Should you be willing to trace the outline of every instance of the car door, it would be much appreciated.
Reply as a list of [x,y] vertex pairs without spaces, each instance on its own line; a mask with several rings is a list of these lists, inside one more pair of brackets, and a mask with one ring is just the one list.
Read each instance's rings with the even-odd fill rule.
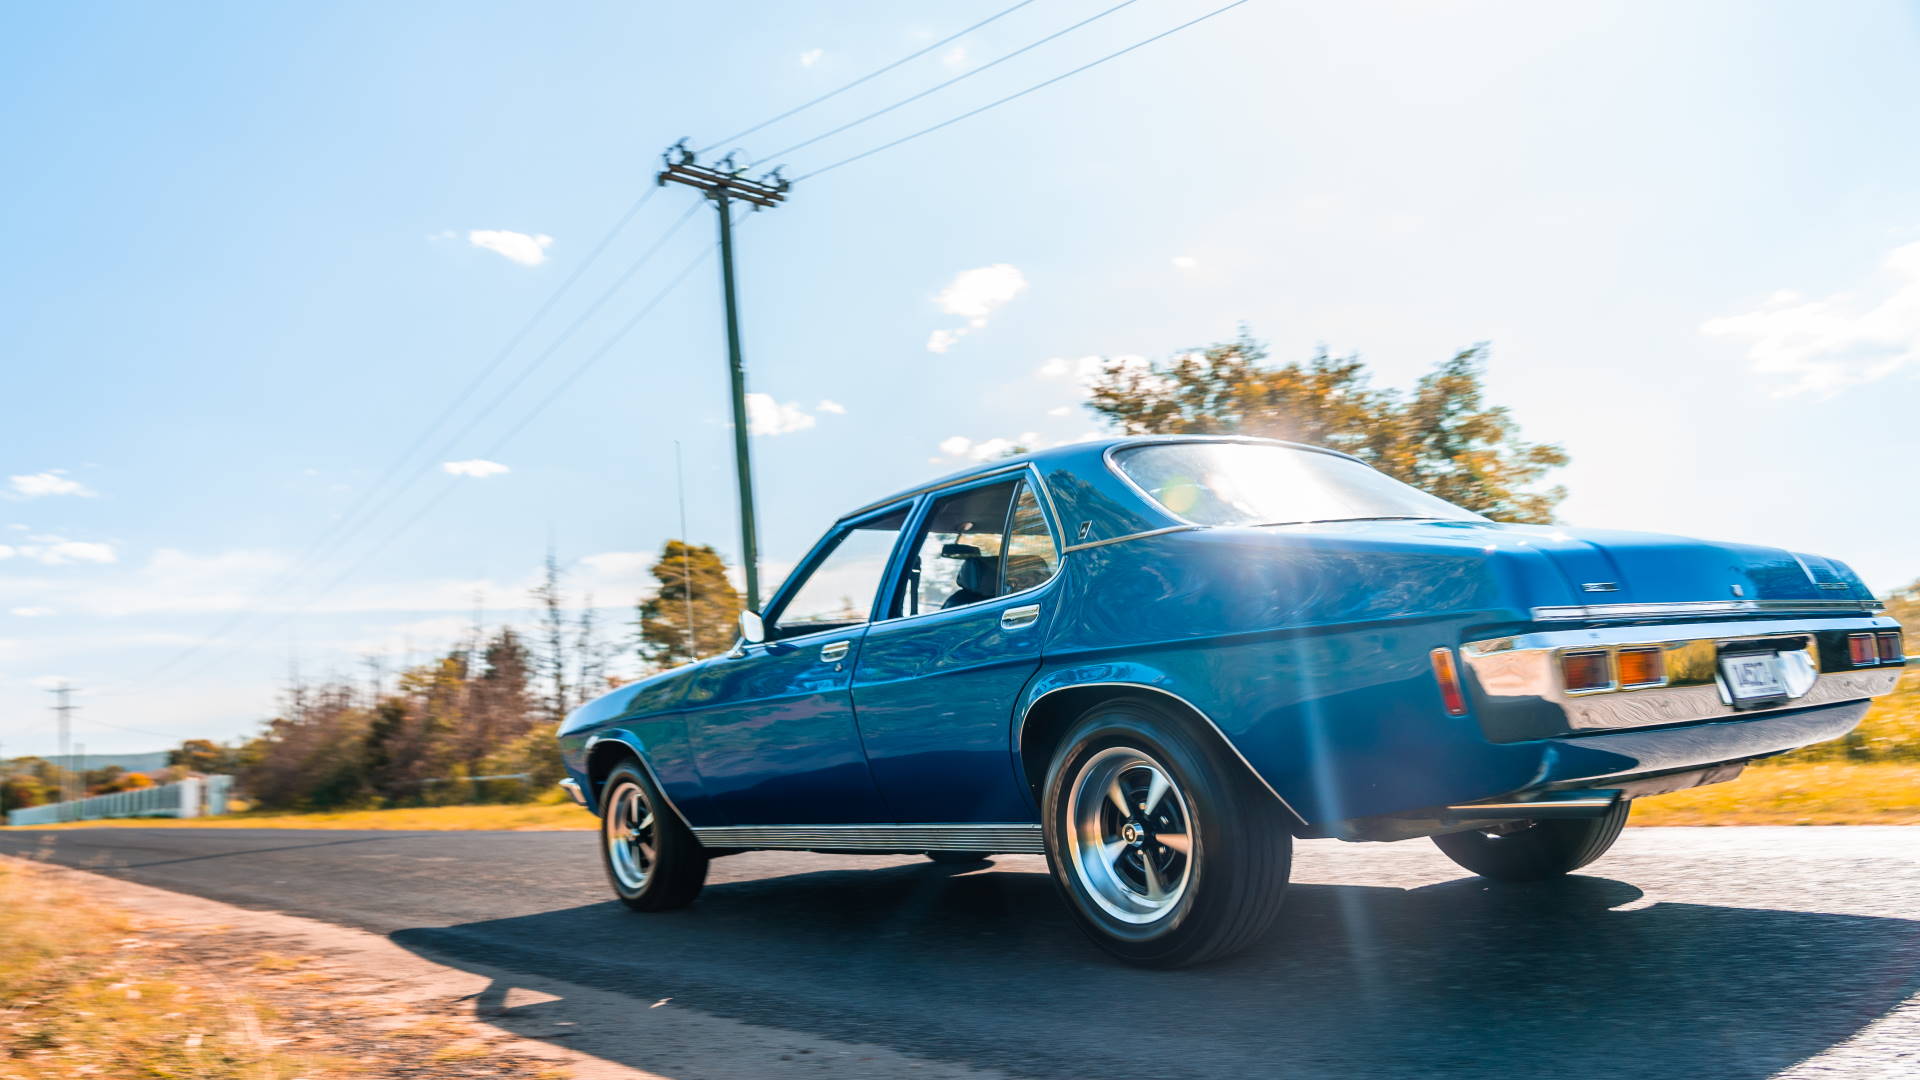
[[928,497],[903,550],[891,596],[878,621],[868,628],[854,670],[853,695],[858,723],[874,778],[896,821],[907,823],[1008,823],[1033,821],[1033,810],[1015,770],[1010,745],[1011,714],[1019,693],[1038,667],[1061,555],[1031,472],[1022,470]]
[[862,638],[908,511],[904,504],[831,529],[776,595],[764,619],[767,638],[704,664],[689,691],[687,721],[694,762],[715,809],[732,825],[848,824],[887,821],[887,813],[871,777],[856,728],[849,689]]

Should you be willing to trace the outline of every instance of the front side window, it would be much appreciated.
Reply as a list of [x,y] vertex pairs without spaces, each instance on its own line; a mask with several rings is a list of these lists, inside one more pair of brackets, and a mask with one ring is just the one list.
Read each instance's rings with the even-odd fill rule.
[[1349,458],[1304,449],[1254,443],[1194,443],[1148,444],[1115,452],[1115,466],[1163,508],[1183,520],[1201,525],[1234,526],[1352,520],[1406,519],[1483,521],[1487,519],[1410,486]]
[[934,500],[922,525],[890,616],[899,617],[968,606],[1043,584],[1053,576],[1060,557],[1032,488],[1022,479],[957,492]]
[[769,636],[777,639],[865,624],[907,513],[906,508],[860,523],[844,531],[785,601],[769,626]]

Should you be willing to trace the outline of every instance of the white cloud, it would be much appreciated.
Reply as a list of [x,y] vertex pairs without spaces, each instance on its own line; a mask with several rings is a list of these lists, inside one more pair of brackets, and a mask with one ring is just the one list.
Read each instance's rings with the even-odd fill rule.
[[748,393],[746,397],[749,434],[754,435],[774,436],[799,431],[815,426],[816,418],[793,403],[779,403],[770,395],[762,393]]
[[16,617],[30,618],[46,616],[55,614],[54,609],[46,607],[32,606],[19,606],[11,609],[10,613]]
[[1027,281],[1019,269],[1006,262],[960,272],[935,298],[944,312],[966,318],[967,326],[932,331],[927,344],[928,351],[945,354],[963,335],[986,326],[990,314],[1013,299],[1027,288]]
[[489,460],[476,458],[467,460],[443,462],[442,469],[449,474],[477,478],[483,478],[509,472],[511,467]]
[[1774,395],[1785,396],[1806,392],[1831,394],[1849,386],[1875,381],[1920,361],[1920,241],[1897,247],[1882,259],[1883,276],[1888,280],[1881,295],[1871,300],[1846,292],[1811,301],[1790,290],[1780,290],[1752,312],[1707,320],[1699,329],[1708,336],[1744,339],[1753,371],[1783,378]]
[[847,411],[845,406],[831,399],[822,399],[817,404],[816,409],[820,412],[838,415],[845,415]]
[[68,477],[63,469],[53,469],[41,473],[9,476],[9,492],[17,498],[32,498],[64,495],[82,497],[95,497],[96,493],[83,484]]
[[1171,259],[1171,263],[1174,268],[1184,271],[1195,269],[1198,264],[1196,259],[1191,256],[1176,256]]
[[988,315],[1024,291],[1028,284],[1022,272],[1010,264],[1000,263],[962,272],[935,298],[945,312],[967,317],[974,328],[984,326]]
[[1044,444],[1036,432],[1025,432],[1014,438],[995,437],[976,442],[964,436],[952,436],[939,443],[939,451],[948,458],[963,458],[978,462],[993,460],[1005,456],[1019,448],[1030,450],[1039,448]]
[[947,66],[957,68],[965,64],[968,58],[968,51],[964,45],[957,45],[942,55],[941,62]]
[[475,246],[492,251],[521,265],[536,266],[548,260],[544,250],[553,243],[553,238],[545,234],[528,234],[510,230],[473,230],[468,233],[469,242]]
[[1069,415],[1073,407],[1066,405],[1062,405],[1050,409],[1046,412],[1049,416],[1062,417]]
[[825,53],[821,48],[815,48],[802,53],[799,57],[800,62],[803,67],[811,67],[818,63]]
[[116,552],[110,543],[68,540],[57,536],[39,535],[29,537],[29,543],[12,545],[0,544],[0,561],[18,558],[37,562],[48,567],[79,563],[110,564],[118,561]]
[[[1084,356],[1070,360],[1064,357],[1052,357],[1043,362],[1035,371],[1036,376],[1043,379],[1072,381],[1084,396],[1111,366],[1120,370],[1146,372],[1152,365],[1146,357],[1136,354],[1124,354],[1110,357],[1095,355]],[[1051,414],[1064,416],[1064,409]]]

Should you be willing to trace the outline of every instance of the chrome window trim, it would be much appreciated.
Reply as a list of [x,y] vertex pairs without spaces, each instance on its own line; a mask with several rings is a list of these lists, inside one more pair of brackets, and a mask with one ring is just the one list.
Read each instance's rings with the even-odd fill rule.
[[1111,538],[1074,544],[1065,548],[1066,554],[1140,539],[1181,532],[1202,530],[1211,527],[1191,524],[1183,524],[1138,532]]
[[[937,490],[946,490],[974,480],[996,479],[1003,474],[1025,470],[1029,475],[1025,478],[1033,483],[1046,498],[1047,506],[1042,510],[1044,523],[1048,525],[1048,532],[1057,552],[1052,574],[1044,581],[1015,593],[1009,593],[960,608],[935,610],[894,616],[869,621],[864,627],[890,626],[900,623],[955,612],[962,612],[982,608],[999,601],[1014,599],[1037,593],[1050,587],[1059,579],[1064,570],[1066,553],[1075,549],[1062,546],[1060,534],[1056,528],[1057,514],[1047,521],[1052,502],[1044,483],[1030,462],[1023,462],[1017,467],[971,477],[959,483],[942,485]],[[920,493],[928,496],[927,503],[908,523],[917,529],[924,523],[932,501],[932,491]],[[907,547],[896,548],[896,557],[907,558]],[[897,579],[901,574],[889,572],[888,579]]]
[[1076,683],[1053,688],[1035,698],[1023,712],[1013,731],[1013,746],[1017,748],[1022,744],[1025,724],[1033,708],[1052,694],[1073,690],[1101,687],[1122,687],[1153,692],[1173,699],[1201,718],[1259,782],[1282,806],[1297,824],[1304,826],[1306,821],[1272,786],[1252,764],[1209,714],[1178,694],[1151,684],[1122,681],[1099,681]]
[[1026,470],[1033,470],[1037,478],[1037,469],[1033,469],[1031,460],[1010,464],[944,481],[940,481],[891,496],[884,500],[866,505],[843,515],[834,522],[835,526],[866,515],[872,511],[889,507],[902,502],[910,502],[924,495],[1001,475]]
[[1879,600],[1740,600],[1728,600],[1545,606],[1532,608],[1532,619],[1539,622],[1635,619],[1764,613],[1837,614],[1876,614],[1885,609]]
[[717,826],[691,829],[702,844],[710,847],[784,850],[833,849],[882,852],[907,851],[975,851],[993,854],[1045,854],[1044,833],[1040,824],[1012,823],[971,824],[949,823],[943,824],[773,825]]
[[[1151,508],[1161,515],[1191,528],[1253,528],[1295,524],[1316,524],[1326,521],[1359,520],[1364,519],[1317,519],[1309,521],[1256,522],[1243,525],[1213,525],[1194,522],[1168,509],[1130,477],[1118,464],[1114,457],[1117,452],[1151,446],[1205,443],[1275,446],[1312,452],[1352,461],[1377,472],[1377,468],[1353,455],[1327,448],[1270,439],[1240,436],[1196,436],[1140,438],[1113,444],[1101,451],[1104,465]],[[1474,515],[1480,521],[1490,520],[1481,515]],[[1420,520],[1467,520],[1434,518]]]

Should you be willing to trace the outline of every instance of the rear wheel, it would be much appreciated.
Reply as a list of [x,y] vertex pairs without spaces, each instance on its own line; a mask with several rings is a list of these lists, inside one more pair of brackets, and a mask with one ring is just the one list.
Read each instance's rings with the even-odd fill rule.
[[1080,927],[1102,948],[1127,961],[1147,966],[1174,967],[1201,962],[1245,948],[1265,933],[1276,916],[1289,871],[1292,837],[1283,808],[1217,742],[1166,710],[1142,701],[1116,701],[1090,709],[1064,737],[1046,778],[1043,819],[1050,869]]
[[1432,837],[1436,845],[1455,863],[1480,876],[1503,881],[1539,881],[1571,873],[1603,855],[1620,836],[1631,807],[1630,800],[1621,800],[1601,818],[1520,822],[1498,828],[1475,830]]
[[702,889],[708,866],[708,854],[665,801],[643,770],[634,762],[624,762],[614,768],[602,786],[601,854],[608,877],[619,900],[639,912],[665,910],[688,905]]

